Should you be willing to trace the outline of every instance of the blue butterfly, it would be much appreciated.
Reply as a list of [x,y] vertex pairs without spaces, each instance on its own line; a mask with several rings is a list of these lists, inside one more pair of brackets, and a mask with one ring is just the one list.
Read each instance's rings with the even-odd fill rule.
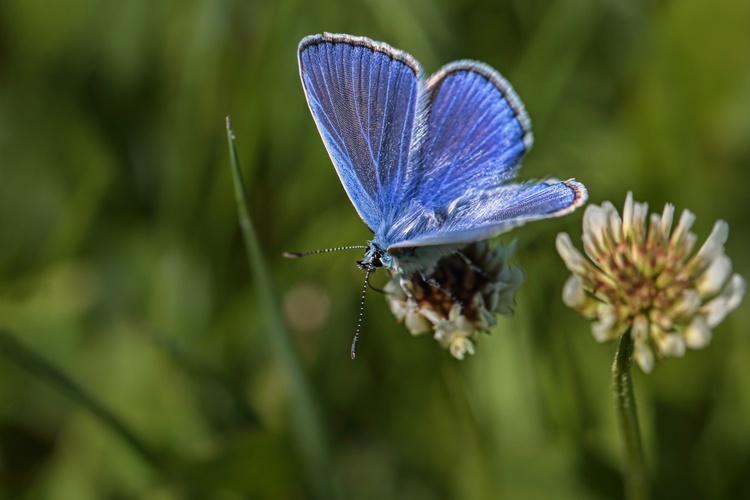
[[587,189],[579,182],[552,179],[512,184],[521,160],[533,143],[530,121],[522,103],[508,82],[487,64],[466,60],[450,63],[425,80],[420,64],[410,55],[384,43],[347,34],[326,34],[304,37],[298,48],[300,75],[309,108],[338,175],[356,211],[374,235],[359,265],[368,272],[382,266],[406,276],[427,271],[442,258],[475,241],[491,238],[527,222],[571,213],[586,201]]

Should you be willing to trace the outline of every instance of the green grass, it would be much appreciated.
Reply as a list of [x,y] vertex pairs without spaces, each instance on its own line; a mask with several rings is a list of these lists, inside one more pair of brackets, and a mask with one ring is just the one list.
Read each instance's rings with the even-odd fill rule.
[[[737,0],[665,2],[457,2],[319,2],[313,10],[304,2],[67,2],[64,6],[9,0],[0,4],[0,325],[4,333],[0,358],[0,498],[53,498],[620,498],[623,494],[620,447],[608,371],[617,346],[595,344],[586,322],[559,300],[567,273],[553,246],[556,233],[566,231],[578,239],[581,214],[532,224],[501,238],[521,240],[515,259],[526,274],[513,318],[502,318],[491,336],[482,338],[474,357],[458,363],[429,338],[413,337],[394,320],[381,296],[368,292],[356,361],[350,359],[363,276],[355,264],[359,250],[285,261],[282,252],[364,243],[370,236],[342,189],[304,101],[296,63],[296,45],[304,35],[328,31],[367,35],[412,53],[429,73],[457,58],[485,60],[509,78],[523,100],[535,127],[535,147],[525,159],[520,178],[574,177],[588,186],[592,203],[610,200],[619,208],[628,189],[658,212],[666,201],[697,213],[695,232],[703,241],[719,217],[730,224],[727,252],[737,273],[750,277],[748,179],[750,120],[748,3]],[[743,498],[750,492],[750,348],[748,307],[742,306],[717,328],[711,347],[658,365],[650,376],[633,371],[650,493],[653,498]],[[224,121],[229,114],[237,136],[234,168],[227,153]],[[251,226],[238,224],[235,191],[244,196]],[[375,272],[374,287],[386,281]]]

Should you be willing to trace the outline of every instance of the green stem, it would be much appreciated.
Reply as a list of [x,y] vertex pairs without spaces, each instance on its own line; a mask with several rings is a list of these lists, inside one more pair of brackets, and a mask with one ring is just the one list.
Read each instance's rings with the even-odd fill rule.
[[234,135],[227,117],[227,129],[230,158],[240,225],[244,241],[247,259],[255,282],[264,315],[269,340],[283,372],[290,391],[291,418],[302,461],[316,497],[328,499],[339,496],[334,487],[335,482],[325,432],[315,401],[312,389],[293,346],[288,332],[283,324],[265,261],[249,213],[245,196],[245,190],[234,141]]
[[164,465],[155,452],[140,439],[118,416],[97,399],[76,381],[57,366],[20,342],[14,335],[6,331],[0,331],[0,354],[16,364],[28,372],[59,390],[91,412],[99,421],[116,434],[147,462],[158,469],[163,469]]
[[612,378],[617,422],[623,442],[626,462],[625,479],[625,486],[626,498],[630,500],[644,500],[648,498],[643,455],[641,444],[636,405],[632,381],[631,371],[632,357],[634,345],[630,330],[622,336],[612,367]]

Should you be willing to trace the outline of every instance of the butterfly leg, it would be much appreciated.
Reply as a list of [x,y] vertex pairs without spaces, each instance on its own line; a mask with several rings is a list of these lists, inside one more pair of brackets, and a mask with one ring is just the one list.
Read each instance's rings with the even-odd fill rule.
[[399,277],[400,281],[400,285],[403,291],[406,295],[410,302],[416,303],[416,299],[413,294],[409,285],[409,281],[407,277],[402,274]]
[[492,281],[493,279],[485,270],[478,266],[475,262],[471,260],[471,258],[461,251],[456,252],[456,254],[463,259],[466,264],[470,269],[489,281]]
[[400,286],[402,290],[407,297],[406,303],[408,308],[412,311],[416,311],[420,308],[417,300],[413,293],[411,288],[410,281],[404,274],[400,274],[399,278]]
[[442,287],[439,282],[432,278],[427,277],[423,272],[420,272],[421,277],[424,282],[429,285],[433,287],[450,297],[453,302],[457,304],[463,309],[463,302],[451,292]]
[[[428,277],[422,272],[420,272],[420,276],[423,282],[437,289],[451,298],[451,300],[463,308],[463,302],[452,293],[441,286],[440,283],[433,279]],[[409,300],[409,303],[416,305],[417,304],[417,300],[410,288],[409,279],[402,275],[400,278],[400,285]]]

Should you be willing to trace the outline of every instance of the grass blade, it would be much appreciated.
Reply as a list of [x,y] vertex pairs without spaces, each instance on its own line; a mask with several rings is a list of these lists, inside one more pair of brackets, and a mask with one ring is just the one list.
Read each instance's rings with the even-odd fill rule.
[[0,354],[16,364],[29,373],[54,387],[91,412],[92,415],[117,435],[148,463],[158,469],[163,470],[164,464],[157,454],[128,427],[123,420],[60,368],[19,341],[12,333],[5,331],[0,331]]
[[291,342],[290,337],[283,324],[265,261],[248,211],[243,180],[234,141],[234,135],[227,117],[227,128],[229,151],[240,225],[246,250],[247,258],[265,314],[266,329],[271,344],[287,382],[290,396],[290,410],[294,432],[303,464],[308,474],[308,480],[318,498],[332,498],[332,477],[328,446],[322,424],[310,385]]

